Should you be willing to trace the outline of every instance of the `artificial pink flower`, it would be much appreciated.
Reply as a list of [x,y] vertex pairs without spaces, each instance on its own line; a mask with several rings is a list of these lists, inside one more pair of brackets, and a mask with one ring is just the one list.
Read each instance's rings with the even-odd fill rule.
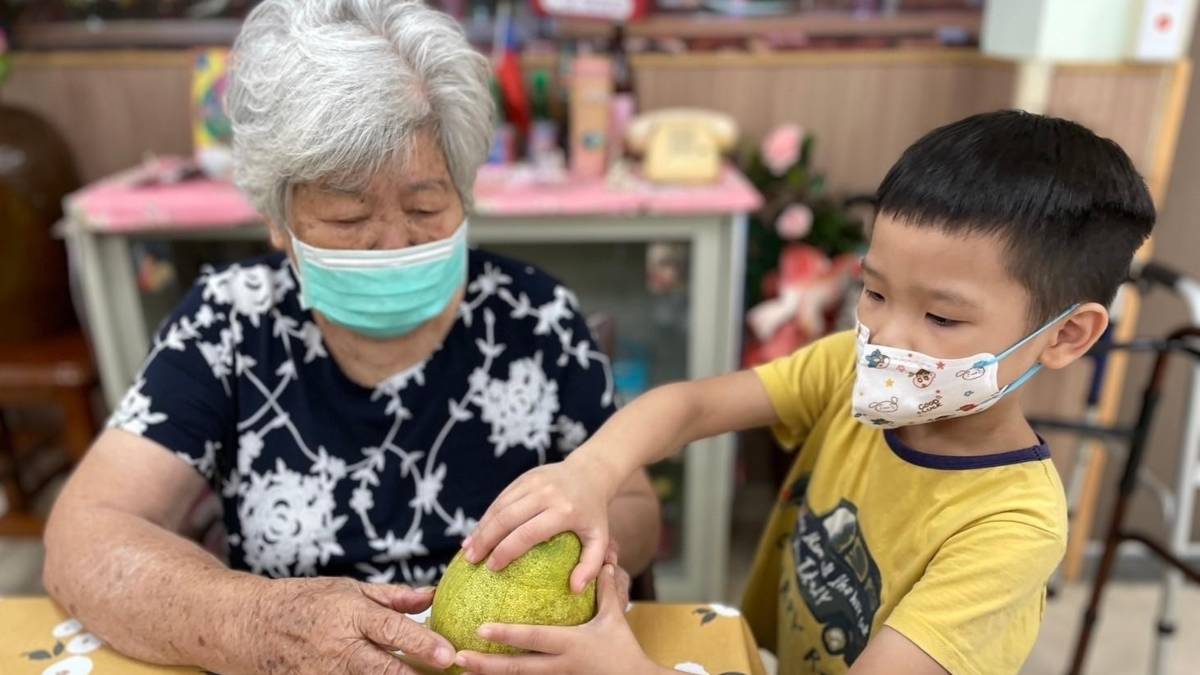
[[778,235],[787,240],[798,240],[804,238],[812,229],[813,213],[809,207],[799,202],[786,207],[777,219],[775,225]]
[[772,130],[764,139],[761,146],[761,152],[764,164],[773,175],[781,176],[799,160],[804,134],[803,129],[797,124],[786,124]]

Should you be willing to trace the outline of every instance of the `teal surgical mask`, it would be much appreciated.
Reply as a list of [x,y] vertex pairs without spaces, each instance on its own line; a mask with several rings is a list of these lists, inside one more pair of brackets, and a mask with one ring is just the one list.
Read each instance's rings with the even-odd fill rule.
[[421,325],[442,314],[466,279],[468,222],[464,221],[454,234],[443,240],[395,250],[335,250],[318,248],[304,243],[293,234],[292,241],[299,284],[301,307],[319,312],[332,322],[360,334],[377,339],[396,338],[410,333]]

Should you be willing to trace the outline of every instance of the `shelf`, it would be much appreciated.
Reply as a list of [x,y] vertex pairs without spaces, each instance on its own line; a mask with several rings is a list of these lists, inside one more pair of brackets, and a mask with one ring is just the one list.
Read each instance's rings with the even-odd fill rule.
[[[904,12],[891,16],[870,16],[858,17],[845,13],[820,12],[771,17],[749,17],[743,18],[703,13],[680,15],[656,15],[627,25],[626,34],[631,37],[692,39],[699,38],[740,38],[771,35],[803,34],[811,38],[824,37],[891,37],[932,36],[945,29],[961,30],[972,36],[978,36],[982,20],[981,11],[954,11]],[[603,38],[611,35],[611,24],[604,22],[576,20],[559,21],[556,32],[560,37],[583,38]]]
[[173,48],[203,46],[227,46],[232,44],[241,26],[239,19],[214,19],[210,20],[136,20],[37,22],[18,24],[14,41],[18,48],[32,50],[50,50],[110,48]]
[[[733,17],[710,13],[658,14],[630,24],[626,29],[629,36],[653,38],[710,39],[729,39],[773,35],[805,35],[811,38],[846,37],[888,38],[932,36],[945,29],[961,30],[973,37],[978,36],[982,20],[981,12],[966,10],[903,12],[890,16],[860,16],[838,12],[810,12],[772,17]],[[240,28],[240,19],[180,20],[122,20],[31,22],[18,24],[14,41],[20,49],[169,48],[232,44]],[[557,22],[556,33],[561,38],[608,38],[613,28],[609,22],[566,19]]]

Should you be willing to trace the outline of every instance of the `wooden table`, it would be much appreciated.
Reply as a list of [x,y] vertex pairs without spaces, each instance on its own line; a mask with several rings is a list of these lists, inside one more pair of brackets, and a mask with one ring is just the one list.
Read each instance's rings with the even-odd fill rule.
[[[126,658],[106,646],[47,597],[0,598],[0,675],[146,675],[176,673],[196,674],[206,672],[196,668],[171,668],[146,664]],[[662,666],[689,673],[764,675],[765,671],[749,628],[737,610],[719,605],[638,603],[632,606],[628,616],[631,626],[648,655]]]

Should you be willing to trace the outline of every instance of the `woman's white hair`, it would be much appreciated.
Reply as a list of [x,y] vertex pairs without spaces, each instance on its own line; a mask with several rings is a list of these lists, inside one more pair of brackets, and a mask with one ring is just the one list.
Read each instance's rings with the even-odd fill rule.
[[286,225],[291,186],[321,180],[345,189],[362,189],[387,162],[406,159],[418,134],[435,133],[459,195],[469,209],[475,175],[487,156],[492,136],[492,101],[487,60],[469,45],[456,21],[416,0],[266,0],[248,15],[234,46],[226,105],[233,127],[234,179],[260,212],[278,225]]

